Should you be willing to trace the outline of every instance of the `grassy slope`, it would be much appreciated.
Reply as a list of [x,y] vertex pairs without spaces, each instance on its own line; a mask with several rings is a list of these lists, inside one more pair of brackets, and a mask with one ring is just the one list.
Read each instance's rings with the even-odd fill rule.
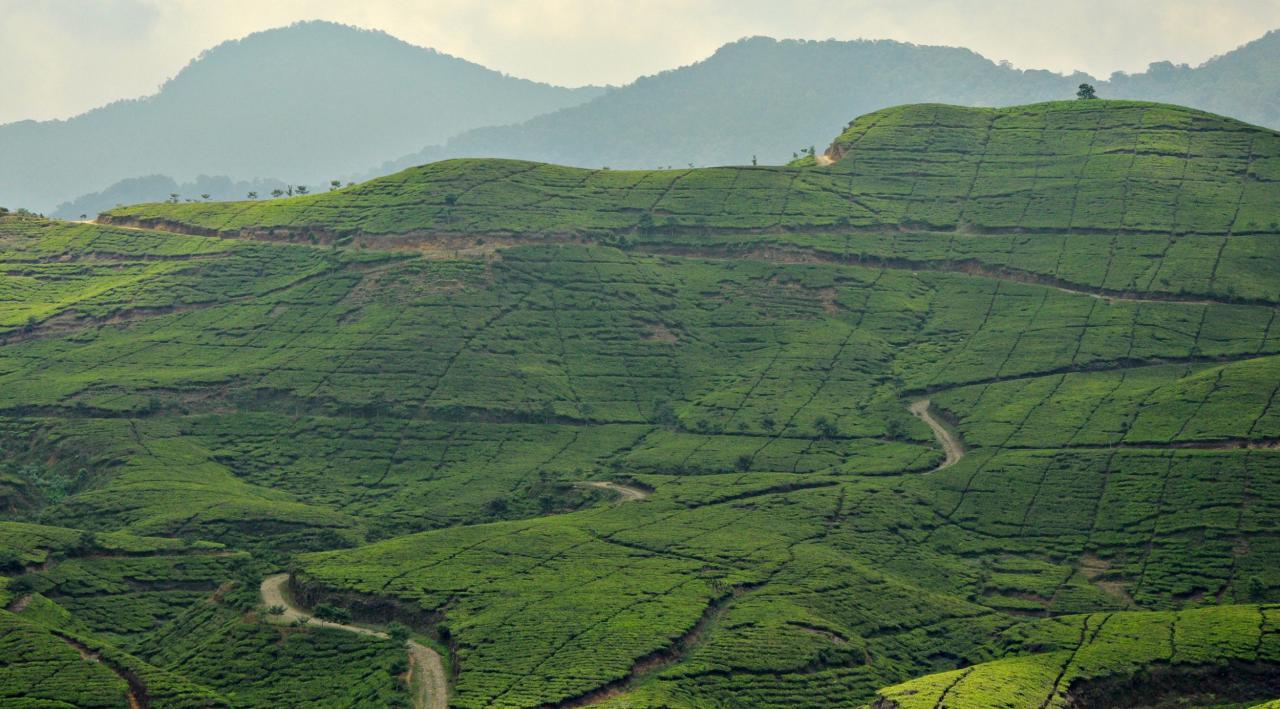
[[[974,709],[1002,705],[1057,707],[1078,705],[1079,696],[1087,693],[1090,685],[1113,675],[1121,675],[1163,665],[1173,668],[1174,675],[1190,674],[1199,668],[1236,663],[1274,663],[1280,660],[1280,608],[1273,606],[1228,606],[1179,612],[1120,613],[1062,617],[1024,629],[1026,636],[1019,639],[1023,645],[1057,649],[1003,659],[915,680],[882,690],[878,707],[902,709],[931,708],[941,703],[957,709]],[[1243,685],[1249,673],[1238,668],[1231,671],[1233,680],[1214,687],[1209,679],[1202,679],[1197,698],[1204,705],[1257,697],[1252,695],[1232,696],[1233,687]],[[1153,704],[1164,698],[1148,693],[1142,699]],[[1265,686],[1265,675],[1254,680]]]
[[[112,219],[154,219],[228,234],[289,224],[294,245],[11,218],[0,220],[0,253],[14,297],[0,300],[0,411],[6,460],[0,476],[10,516],[93,529],[213,540],[275,560],[302,551],[295,566],[308,594],[350,604],[376,595],[449,640],[459,667],[454,704],[528,706],[588,695],[612,684],[633,705],[821,706],[871,698],[878,687],[1011,654],[1035,665],[1034,643],[990,643],[990,637],[1047,636],[1092,612],[1154,619],[1166,610],[1277,597],[1280,456],[1264,445],[1276,437],[1276,231],[1267,224],[1276,134],[1174,107],[1103,102],[986,110],[907,106],[856,120],[832,149],[842,160],[827,168],[608,173],[490,161],[441,163],[331,194],[246,205],[150,205],[116,211]],[[268,704],[287,690],[321,698],[305,672],[261,676],[275,642],[237,606],[214,582],[271,569],[239,554],[196,558],[181,544],[155,558],[69,558],[31,578],[44,601],[23,612],[59,617],[218,691],[247,687],[234,701]],[[322,673],[347,653],[349,684],[366,702],[394,701],[383,648],[342,638],[288,646]],[[956,420],[970,453],[945,471],[932,432],[905,409],[924,395]],[[626,477],[655,491],[647,500],[615,505],[575,481]],[[186,619],[242,649],[245,663],[206,659]],[[1145,159],[1180,149],[1186,175],[1173,180]],[[462,240],[427,237],[432,230],[474,233]],[[1174,212],[1140,195],[1176,198]],[[1048,626],[1026,614],[1072,617]]]
[[1138,102],[1057,102],[1005,109],[978,109],[936,105],[898,107],[860,117],[833,144],[829,153],[838,160],[828,168],[737,167],[660,171],[605,171],[501,160],[451,160],[419,167],[332,193],[263,202],[131,206],[108,211],[103,219],[170,223],[220,233],[270,229],[394,235],[426,231],[478,233],[568,233],[667,227],[737,229],[802,229],[806,227],[916,227],[933,229],[1222,234],[1273,233],[1280,216],[1280,134],[1191,109]]

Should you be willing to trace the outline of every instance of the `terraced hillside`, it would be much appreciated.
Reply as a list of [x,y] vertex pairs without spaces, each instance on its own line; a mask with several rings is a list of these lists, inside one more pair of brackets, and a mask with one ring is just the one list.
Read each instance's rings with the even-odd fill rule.
[[[129,702],[130,693],[158,706],[1132,706],[1127,697],[1254,705],[1280,696],[1280,134],[1173,106],[1098,101],[993,110],[911,105],[856,119],[822,159],[784,167],[623,173],[496,161],[442,162],[324,195],[246,204],[137,205],[103,214],[98,225],[0,218],[0,506],[8,609],[0,617],[43,654],[0,652],[1,696],[19,697],[32,672],[74,677],[76,642],[107,658],[82,679],[41,686],[31,699],[104,706]],[[335,625],[290,625],[301,613],[258,598],[262,579],[289,570],[288,602]],[[447,699],[404,640],[442,657]]]
[[633,228],[799,229],[809,227],[900,227],[971,231],[1003,230],[1188,234],[1274,233],[1280,189],[1280,136],[1229,119],[1171,106],[1129,102],[1067,102],[1003,109],[968,109],[942,105],[918,105],[883,110],[854,120],[822,157],[836,161],[824,170],[776,167],[643,171],[588,170],[514,161],[449,160],[341,190],[287,201],[142,205],[111,210],[104,220],[178,224],[222,234],[276,229],[289,233],[375,234],[525,232],[576,233]]

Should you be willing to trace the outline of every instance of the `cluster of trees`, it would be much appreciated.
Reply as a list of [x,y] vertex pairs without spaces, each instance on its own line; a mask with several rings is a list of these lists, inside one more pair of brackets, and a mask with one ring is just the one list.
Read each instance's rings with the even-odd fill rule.
[[[305,195],[309,193],[309,188],[304,185],[286,185],[283,189],[279,188],[272,190],[270,194],[274,198],[279,198],[284,196]],[[343,181],[336,179],[329,181],[329,190],[331,191],[339,189],[343,187]],[[247,200],[256,200],[260,197],[258,191],[249,191],[247,194]],[[346,182],[347,187],[353,186],[355,182]]]
[[[311,192],[311,188],[301,184],[285,184],[284,188],[277,187],[271,191],[271,196],[277,200],[281,197],[291,197],[295,195],[306,195]],[[167,202],[173,205],[183,201],[192,202],[209,201],[212,197],[207,192],[200,194],[200,200],[190,197],[185,200],[176,192],[170,192]],[[332,192],[336,189],[342,189],[342,179],[329,179],[329,191]],[[247,200],[256,200],[260,193],[255,189],[250,189],[246,195]],[[356,182],[348,182],[347,187],[355,186]]]
[[183,199],[179,193],[169,193],[168,197],[165,201],[171,204],[176,204],[182,201],[193,203],[199,201],[211,201],[211,194],[207,193],[202,193],[199,195],[199,199],[191,198],[187,198]]

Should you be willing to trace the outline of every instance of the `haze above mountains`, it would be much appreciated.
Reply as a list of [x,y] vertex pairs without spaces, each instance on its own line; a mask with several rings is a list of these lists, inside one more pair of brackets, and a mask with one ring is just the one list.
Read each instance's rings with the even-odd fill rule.
[[1080,82],[1095,83],[1101,96],[1180,103],[1270,127],[1280,127],[1280,33],[1275,32],[1196,67],[1156,62],[1144,74],[1115,74],[1108,80],[1000,65],[967,49],[921,46],[892,41],[814,41],[749,38],[726,45],[702,62],[642,78],[621,88],[564,88],[519,79],[373,31],[311,21],[226,42],[202,54],[151,97],[117,102],[65,121],[21,122],[0,126],[0,203],[76,218],[122,203],[165,200],[169,192],[205,184],[212,199],[231,199],[242,184],[303,183],[315,189],[333,179],[365,179],[413,165],[451,157],[509,157],[590,167],[619,168],[783,162],[805,147],[820,144],[850,118],[887,106],[918,102],[1000,106],[1070,97]]

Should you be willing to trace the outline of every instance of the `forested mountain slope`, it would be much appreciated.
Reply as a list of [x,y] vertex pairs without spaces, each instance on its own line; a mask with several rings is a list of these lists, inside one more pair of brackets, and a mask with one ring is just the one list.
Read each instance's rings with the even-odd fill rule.
[[[1160,104],[1084,100],[989,110],[915,104],[854,119],[817,165],[643,172],[584,170],[510,161],[447,161],[327,194],[246,204],[144,205],[110,211],[99,225],[0,217],[0,427],[0,508],[6,512],[5,622],[20,628],[42,671],[74,665],[77,644],[108,647],[92,677],[42,687],[40,698],[111,707],[144,689],[158,707],[182,692],[208,705],[430,706],[411,683],[424,674],[402,643],[328,627],[287,627],[257,593],[261,580],[288,571],[290,600],[319,616],[406,632],[443,655],[450,706],[787,707],[934,705],[954,690],[957,706],[1107,706],[1099,697],[1138,695],[1167,667],[1196,685],[1161,683],[1163,694],[1207,705],[1271,701],[1280,654],[1280,396],[1278,133],[1209,114]],[[33,698],[16,662],[0,666],[2,696]]]
[[158,174],[186,183],[201,175],[225,175],[234,180],[273,178],[294,184],[309,183],[312,188],[471,128],[515,122],[590,99],[598,89],[572,90],[509,77],[467,61],[402,42],[386,34],[323,22],[310,22],[262,32],[224,43],[201,54],[152,96],[114,103],[63,121],[24,121],[0,126],[0,197],[6,205],[44,211],[83,194],[99,191],[120,180]]
[[385,165],[377,175],[429,161],[455,157],[506,157],[589,167],[640,168],[748,164],[754,155],[763,164],[782,162],[795,152],[829,139],[831,125],[889,106],[923,101],[978,106],[997,106],[1069,98],[1081,82],[1093,83],[1104,98],[1158,101],[1186,105],[1277,129],[1280,122],[1280,32],[1274,32],[1196,67],[1159,62],[1138,74],[1114,73],[1109,79],[1012,68],[962,48],[915,45],[886,40],[828,41],[778,40],[759,36],[728,44],[704,61],[641,79],[582,105],[565,108],[515,125],[475,129]]

